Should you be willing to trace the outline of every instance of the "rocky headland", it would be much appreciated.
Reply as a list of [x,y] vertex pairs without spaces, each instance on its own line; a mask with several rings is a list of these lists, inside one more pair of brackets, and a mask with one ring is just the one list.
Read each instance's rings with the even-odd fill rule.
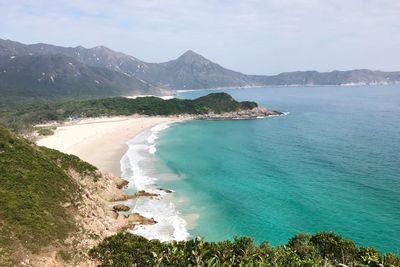
[[237,111],[230,112],[216,113],[211,113],[193,116],[194,119],[216,120],[242,119],[248,119],[265,118],[271,116],[275,116],[284,115],[284,113],[279,111],[275,111],[269,110],[265,108],[259,107],[254,107],[256,108],[249,109],[245,109]]
[[[147,218],[137,213],[125,214],[131,209],[127,206],[122,204],[115,203],[115,201],[122,201],[131,198],[121,190],[128,182],[112,175],[96,172],[99,178],[95,181],[91,176],[83,176],[71,169],[68,174],[72,177],[79,186],[80,193],[74,201],[59,204],[64,208],[66,208],[77,226],[77,230],[59,245],[46,247],[39,254],[27,253],[21,263],[22,266],[41,266],[45,267],[68,266],[97,266],[97,262],[92,261],[87,255],[87,251],[106,237],[110,236],[116,233],[132,229],[137,225],[149,225],[157,223],[153,218]],[[146,192],[135,195],[135,198],[146,196]]]

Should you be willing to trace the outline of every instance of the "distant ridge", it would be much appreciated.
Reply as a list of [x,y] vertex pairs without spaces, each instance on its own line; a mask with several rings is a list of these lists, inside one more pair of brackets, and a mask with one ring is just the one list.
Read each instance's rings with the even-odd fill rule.
[[[121,60],[125,55],[110,50],[104,47],[98,47],[87,49],[80,46],[73,48],[67,48],[44,44],[25,45],[14,41],[0,39],[0,93],[7,95],[30,97],[96,98],[100,97],[143,94],[162,94],[166,91],[116,68],[121,64]],[[130,61],[135,61],[133,57],[129,57]]]
[[[201,89],[225,87],[276,86],[289,86],[298,85],[302,86],[319,85],[367,85],[400,83],[400,72],[391,72],[375,71],[363,69],[357,70],[324,72],[310,71],[287,72],[276,75],[267,76],[263,75],[248,75],[227,69],[190,50],[187,51],[176,59],[162,63],[148,63],[126,54],[114,51],[104,46],[97,46],[92,48],[76,47],[63,47],[40,43],[28,45],[13,41],[0,39],[0,92],[19,91],[42,95],[74,95],[78,97],[82,95],[91,97],[125,95],[134,94],[166,94],[167,90],[188,89]],[[66,64],[73,63],[79,71],[74,72]],[[41,73],[37,73],[42,68],[46,74],[41,77]]]
[[316,85],[366,85],[389,84],[400,83],[400,72],[390,72],[374,71],[366,69],[359,69],[361,70],[339,71],[326,72],[308,71],[287,72],[272,76],[251,76],[259,83],[266,85],[282,85],[286,86],[297,85],[309,86]]
[[36,97],[96,97],[109,96],[128,95],[154,92],[158,91],[150,85],[138,79],[127,76],[120,72],[111,71],[105,68],[95,67],[83,64],[77,60],[60,55],[23,55],[21,56],[0,56],[0,92],[16,95]]

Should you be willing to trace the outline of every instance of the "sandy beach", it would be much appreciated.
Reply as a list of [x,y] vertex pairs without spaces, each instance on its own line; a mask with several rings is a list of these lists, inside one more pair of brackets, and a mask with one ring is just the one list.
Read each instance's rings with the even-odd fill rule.
[[37,142],[38,145],[56,149],[65,153],[75,155],[99,168],[101,171],[111,173],[120,177],[120,160],[127,149],[126,142],[142,131],[146,129],[161,123],[179,121],[179,118],[163,117],[140,117],[136,116],[126,117],[117,117],[86,119],[76,122],[66,123],[58,126],[53,135],[41,138]]

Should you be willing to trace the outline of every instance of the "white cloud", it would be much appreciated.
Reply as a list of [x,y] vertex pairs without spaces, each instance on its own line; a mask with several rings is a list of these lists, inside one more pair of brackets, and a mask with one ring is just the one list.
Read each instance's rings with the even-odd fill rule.
[[0,24],[0,38],[8,38],[28,43],[43,42],[72,46],[78,45],[93,46],[102,44],[148,61],[164,61],[176,57],[187,49],[193,49],[225,66],[248,73],[274,73],[284,71],[313,69],[322,70],[360,68],[368,68],[390,70],[399,69],[400,56],[398,49],[400,42],[400,2],[396,0],[222,0],[206,0],[202,1],[186,0],[150,0],[144,1],[112,0],[83,1],[77,0],[61,1],[40,0],[32,1],[24,0],[8,1],[0,0],[0,9],[2,13],[2,24]]

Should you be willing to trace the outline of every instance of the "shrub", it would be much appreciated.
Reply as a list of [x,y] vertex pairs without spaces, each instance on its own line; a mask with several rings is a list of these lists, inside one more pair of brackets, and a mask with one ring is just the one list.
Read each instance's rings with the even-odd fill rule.
[[299,234],[291,238],[285,246],[270,247],[266,241],[257,246],[249,237],[235,237],[233,241],[207,242],[200,238],[185,241],[164,243],[146,240],[145,238],[127,233],[119,234],[106,238],[101,244],[90,250],[89,254],[92,258],[100,261],[102,266],[300,266],[304,267],[323,266],[335,266],[339,265],[354,266],[400,266],[399,258],[393,254],[386,254],[382,256],[372,248],[357,248],[353,242],[345,239],[333,233],[320,232],[314,235]]

